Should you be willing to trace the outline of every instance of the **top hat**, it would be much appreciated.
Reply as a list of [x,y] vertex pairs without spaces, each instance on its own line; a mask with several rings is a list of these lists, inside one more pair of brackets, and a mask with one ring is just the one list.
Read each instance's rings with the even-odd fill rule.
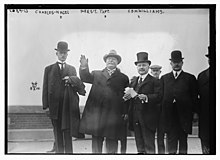
[[151,68],[149,69],[156,70],[160,70],[162,67],[158,65],[153,65],[149,67]]
[[138,63],[145,62],[149,63],[150,66],[151,62],[152,61],[148,60],[148,53],[146,52],[141,52],[137,53],[137,61],[135,63],[136,66]]
[[57,50],[56,48],[54,49],[61,52],[65,52],[70,51],[68,48],[68,43],[63,41],[59,41],[61,42],[58,42],[57,46]]
[[105,63],[107,61],[105,60],[109,57],[115,57],[118,61],[118,65],[121,61],[121,58],[117,53],[115,50],[110,50],[110,52],[108,54],[104,55],[103,60],[104,58]]
[[171,59],[170,60],[174,62],[179,62],[183,60],[181,59],[185,59],[182,57],[182,55],[181,51],[177,50],[175,50],[171,52]]
[[208,48],[208,54],[204,55],[209,58],[210,56],[211,49],[209,45]]

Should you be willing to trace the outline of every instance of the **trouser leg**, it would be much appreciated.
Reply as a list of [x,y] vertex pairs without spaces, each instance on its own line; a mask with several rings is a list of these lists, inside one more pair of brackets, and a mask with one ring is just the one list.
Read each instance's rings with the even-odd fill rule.
[[158,125],[157,136],[157,140],[158,150],[158,154],[165,154],[165,150],[164,137],[164,133],[160,127],[160,125]]
[[173,103],[173,109],[171,115],[173,116],[169,118],[171,118],[171,127],[167,134],[168,144],[168,153],[171,154],[177,154],[178,142],[180,137],[180,133],[182,129],[181,128],[181,124],[179,120],[179,116],[177,108],[176,103]]
[[65,130],[63,131],[64,143],[64,149],[65,153],[73,153],[72,142],[72,138],[70,134],[70,130]]
[[103,142],[104,138],[102,137],[92,135],[92,153],[102,153]]
[[126,154],[127,146],[127,138],[120,140],[121,144],[121,152],[122,154]]
[[107,138],[106,139],[106,147],[107,153],[108,153],[112,154],[117,153],[118,147],[118,140]]
[[142,132],[143,140],[144,138],[145,153],[148,154],[155,154],[155,131],[153,131],[145,126],[142,126],[141,128]]
[[55,132],[52,120],[51,118],[51,122],[53,129],[54,141],[52,149],[49,151],[46,152],[55,152],[56,147],[55,136]]
[[168,154],[177,154],[178,140],[178,133],[176,128],[174,127],[173,126],[167,134],[167,141],[168,147],[167,145],[168,149]]
[[145,153],[145,149],[143,135],[142,134],[141,127],[139,122],[136,122],[132,125],[134,126],[135,140],[138,153]]
[[56,143],[55,148],[56,146],[55,151],[57,153],[64,153],[63,137],[63,134],[61,128],[61,123],[59,119],[54,119],[53,118],[52,123],[54,127],[55,145]]
[[181,127],[180,125],[179,127],[179,154],[187,154],[187,135]]

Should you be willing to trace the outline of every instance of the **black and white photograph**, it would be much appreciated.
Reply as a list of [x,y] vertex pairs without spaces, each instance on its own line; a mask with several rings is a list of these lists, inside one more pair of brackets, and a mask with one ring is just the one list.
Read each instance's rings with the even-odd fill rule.
[[216,131],[216,75],[216,3],[178,4],[50,4],[16,4],[4,3],[4,40],[5,74],[4,145],[5,143],[4,154],[8,156],[23,155],[47,155],[51,158],[74,155],[135,155],[145,158],[149,155],[154,159],[158,156],[166,158],[170,155],[200,156],[205,155],[216,155],[217,150]]

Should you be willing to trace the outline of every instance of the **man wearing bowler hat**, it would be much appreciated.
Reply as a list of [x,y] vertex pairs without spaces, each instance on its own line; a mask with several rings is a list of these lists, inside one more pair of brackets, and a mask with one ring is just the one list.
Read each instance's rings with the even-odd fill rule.
[[43,109],[49,112],[49,116],[52,122],[54,132],[55,140],[55,153],[73,153],[72,146],[72,136],[77,137],[81,136],[78,131],[79,127],[80,114],[79,111],[79,99],[78,94],[85,95],[84,85],[81,81],[77,76],[76,72],[75,67],[69,65],[65,62],[68,55],[68,51],[69,51],[67,42],[62,41],[58,42],[56,50],[57,62],[46,67],[44,71],[43,88],[42,98],[43,104]]
[[[162,76],[160,81],[161,83],[162,107],[162,113],[164,120],[163,119],[164,124],[163,125],[164,129],[167,134],[168,152],[170,154],[187,154],[187,136],[192,133],[192,129],[193,113],[195,112],[197,104],[197,85],[195,76],[182,70],[183,63],[183,59],[181,51],[177,50],[173,50],[171,54],[170,63],[172,67],[172,71]],[[178,147],[180,149],[177,151]]]
[[135,63],[139,76],[136,76],[131,79],[130,89],[137,94],[132,94],[128,92],[125,92],[124,99],[130,101],[129,112],[129,129],[134,131],[137,150],[139,154],[155,154],[155,134],[157,126],[158,116],[158,112],[157,105],[160,101],[160,94],[159,96],[160,86],[159,81],[148,73],[151,62],[148,58],[148,52],[138,52],[137,55],[137,60]]
[[[202,152],[204,154],[210,154],[210,129],[211,131],[210,124],[210,106],[211,108],[209,97],[209,84],[209,68],[207,68],[207,69],[201,72],[198,76],[197,83],[198,81],[199,99],[199,111],[198,109],[199,117],[199,136],[201,140]],[[208,54],[204,55],[208,58],[208,62],[210,65],[210,47],[208,47]]]
[[92,153],[102,153],[103,141],[105,137],[106,143],[106,147],[107,153],[112,154],[117,153],[118,144],[118,140],[123,140],[121,141],[126,142],[126,134],[127,130],[126,127],[127,111],[128,109],[122,97],[123,97],[125,88],[129,85],[129,81],[128,77],[119,70],[117,66],[121,61],[121,56],[117,54],[116,50],[109,50],[111,51],[102,58],[106,64],[106,66],[103,70],[89,71],[88,60],[84,55],[81,55],[80,64],[80,76],[83,82],[92,84],[92,86],[83,112],[82,119],[80,123],[80,132],[87,134],[92,135]]

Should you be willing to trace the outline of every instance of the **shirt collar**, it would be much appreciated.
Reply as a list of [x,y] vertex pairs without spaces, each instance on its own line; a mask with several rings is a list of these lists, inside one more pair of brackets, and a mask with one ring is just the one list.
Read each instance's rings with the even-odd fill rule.
[[117,69],[115,68],[111,70],[108,68],[107,67],[107,71],[113,72]]
[[173,69],[173,74],[175,78],[175,73],[177,72],[177,78],[179,76],[182,71],[183,70],[177,71],[174,71]]
[[63,64],[67,63],[65,61],[63,62],[59,60],[56,61],[59,63],[65,63]]
[[141,77],[143,81],[147,76],[149,74],[147,73],[144,75],[139,75],[139,77]]

